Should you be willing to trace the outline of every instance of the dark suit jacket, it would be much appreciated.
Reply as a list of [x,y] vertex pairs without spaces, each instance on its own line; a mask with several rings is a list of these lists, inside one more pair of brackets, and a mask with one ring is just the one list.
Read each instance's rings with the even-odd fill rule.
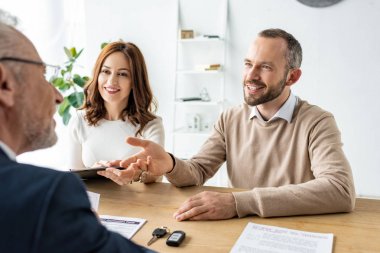
[[101,225],[92,211],[84,185],[76,175],[68,172],[62,172],[20,163],[10,160],[0,148],[0,252],[13,253],[21,253],[25,252],[42,253],[60,252],[65,253],[98,252],[152,252],[146,249],[136,245],[127,239],[116,233],[111,232]]

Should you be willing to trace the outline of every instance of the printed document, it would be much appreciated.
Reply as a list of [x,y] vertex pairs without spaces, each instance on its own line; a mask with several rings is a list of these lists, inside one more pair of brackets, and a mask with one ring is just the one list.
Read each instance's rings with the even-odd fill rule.
[[300,231],[273,226],[262,225],[253,223],[248,223],[244,230],[233,247],[230,253],[253,253],[251,252],[260,253],[332,253],[333,239],[333,234],[329,233],[317,233]]
[[100,194],[93,192],[87,191],[88,197],[90,201],[91,206],[93,210],[98,211],[99,202],[100,198]]
[[119,233],[125,237],[129,239],[145,224],[146,220],[141,218],[119,217],[121,216],[100,215],[100,217],[101,223],[111,231]]
[[[129,239],[144,225],[146,221],[145,219],[137,218],[124,217],[105,215],[100,215],[100,219],[101,223],[111,231],[119,233],[125,237]],[[87,192],[91,205],[92,209],[98,211],[99,202],[100,198],[100,194],[88,191]]]

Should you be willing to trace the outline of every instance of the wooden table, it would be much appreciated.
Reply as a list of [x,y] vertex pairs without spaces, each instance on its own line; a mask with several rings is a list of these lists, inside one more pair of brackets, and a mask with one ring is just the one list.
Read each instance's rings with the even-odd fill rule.
[[165,244],[167,237],[158,240],[148,248],[161,252],[190,252],[194,253],[209,252],[229,252],[248,222],[276,226],[313,232],[334,233],[334,253],[380,253],[380,200],[362,199],[357,199],[355,211],[348,213],[272,218],[262,218],[255,216],[216,221],[188,221],[178,222],[171,216],[187,198],[201,191],[208,190],[223,192],[237,191],[238,189],[214,187],[192,187],[178,188],[170,184],[162,183],[156,183],[148,185],[137,183],[125,186],[120,186],[108,180],[94,180],[85,182],[89,191],[100,193],[99,214],[144,218],[148,221],[132,239],[136,243],[146,246],[155,227],[166,226],[172,231],[181,230],[186,231],[186,239],[179,248],[170,247]]

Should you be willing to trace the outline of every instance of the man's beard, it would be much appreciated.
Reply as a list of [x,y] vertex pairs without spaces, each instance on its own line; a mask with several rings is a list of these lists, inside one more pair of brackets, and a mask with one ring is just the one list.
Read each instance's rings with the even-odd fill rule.
[[280,96],[285,87],[287,75],[287,72],[285,76],[282,80],[280,80],[276,86],[270,89],[268,88],[267,92],[263,94],[258,98],[254,98],[254,96],[250,96],[250,94],[246,94],[245,89],[246,84],[244,83],[253,83],[257,85],[262,86],[268,87],[269,86],[260,81],[252,80],[247,81],[243,82],[243,87],[244,99],[247,104],[251,106],[254,106],[266,103],[275,99]]
[[24,124],[26,125],[24,129],[24,135],[26,142],[28,148],[27,149],[31,151],[41,149],[47,148],[53,146],[57,141],[57,136],[54,127],[53,123],[51,124],[50,124],[48,128],[43,129],[39,129],[39,128],[38,124]]
[[42,121],[33,117],[34,114],[30,111],[34,108],[27,108],[24,103],[20,106],[21,110],[21,117],[22,133],[24,137],[24,150],[31,151],[50,147],[54,145],[57,141],[57,136],[55,131],[55,127],[52,118],[49,125],[44,127],[41,125]]

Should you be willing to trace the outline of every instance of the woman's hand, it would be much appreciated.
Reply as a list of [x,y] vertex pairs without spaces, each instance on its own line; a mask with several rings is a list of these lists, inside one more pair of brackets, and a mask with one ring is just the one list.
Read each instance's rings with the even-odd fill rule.
[[110,167],[108,166],[109,162],[107,161],[101,160],[97,162],[92,165],[91,168],[106,167]]
[[[100,175],[110,179],[116,183],[120,185],[130,184],[130,183],[139,181],[140,182],[147,182],[147,178],[149,177],[148,172],[148,167],[152,157],[148,157],[147,160],[138,159],[136,162],[130,164],[127,169],[121,170],[113,167],[120,165],[120,160],[112,161],[107,163],[106,166],[109,167],[105,170],[96,172]],[[154,177],[152,181],[156,181]]]

